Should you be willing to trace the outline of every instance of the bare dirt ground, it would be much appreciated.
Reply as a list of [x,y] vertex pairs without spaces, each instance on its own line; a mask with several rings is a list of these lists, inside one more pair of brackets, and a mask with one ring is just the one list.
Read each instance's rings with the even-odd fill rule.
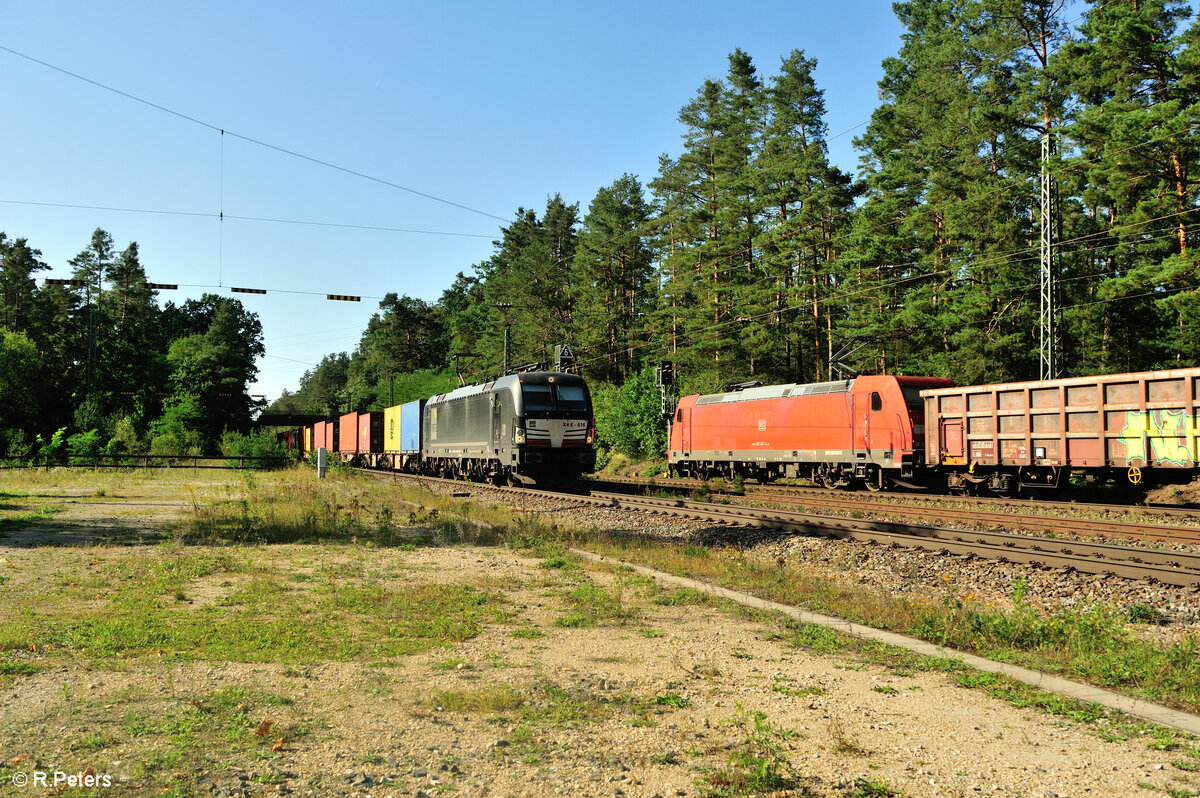
[[1194,480],[1190,482],[1177,485],[1168,485],[1155,487],[1146,491],[1145,499],[1148,503],[1165,504],[1195,505],[1200,504],[1200,480]]
[[[389,591],[420,583],[474,585],[499,597],[504,608],[471,639],[381,661],[354,658],[297,662],[178,661],[170,651],[117,660],[73,661],[54,652],[0,651],[0,660],[15,666],[0,673],[0,795],[44,795],[63,791],[18,783],[36,772],[105,776],[112,787],[66,795],[256,795],[687,796],[715,794],[962,796],[993,795],[1063,798],[1070,796],[1196,795],[1200,780],[1179,752],[1153,749],[1155,734],[1108,742],[1093,728],[1011,705],[960,686],[945,672],[886,669],[849,654],[825,654],[795,646],[781,624],[702,601],[673,602],[652,584],[609,568],[553,563],[507,548],[467,546],[369,550],[353,546],[295,545],[228,549],[246,574],[296,572],[298,589],[315,566],[368,575]],[[79,493],[50,521],[0,534],[0,630],[48,583],[62,586],[94,578],[111,559],[176,557],[173,547],[152,545],[158,527],[192,507],[181,486],[128,484],[104,498]],[[623,611],[590,627],[571,628],[572,592],[583,584],[617,600]],[[181,589],[196,609],[219,602],[243,585],[235,578],[200,578]],[[93,599],[103,607],[104,584]]]

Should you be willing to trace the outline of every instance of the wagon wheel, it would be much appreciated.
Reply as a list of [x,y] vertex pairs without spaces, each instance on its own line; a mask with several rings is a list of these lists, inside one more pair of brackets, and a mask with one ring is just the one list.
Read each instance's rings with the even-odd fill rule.
[[1127,478],[1130,483],[1136,485],[1140,484],[1142,480],[1142,472],[1140,468],[1136,466],[1131,466],[1127,471]]

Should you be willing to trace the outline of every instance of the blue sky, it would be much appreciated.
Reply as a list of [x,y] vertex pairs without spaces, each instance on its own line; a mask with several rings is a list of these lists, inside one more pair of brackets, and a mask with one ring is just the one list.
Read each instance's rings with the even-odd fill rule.
[[[852,140],[875,108],[882,60],[898,50],[901,32],[888,2],[634,2],[384,3],[82,2],[8,0],[0,45],[191,118],[184,119],[0,50],[0,91],[7,114],[1,129],[0,232],[28,239],[60,278],[97,226],[111,233],[119,250],[136,240],[150,280],[182,286],[159,297],[177,302],[237,286],[268,289],[267,296],[239,296],[264,322],[266,352],[254,392],[274,399],[329,352],[353,350],[380,297],[389,291],[435,301],[458,273],[487,258],[500,229],[522,206],[540,211],[554,192],[585,209],[597,190],[628,172],[651,181],[660,153],[679,154],[682,130],[676,116],[705,80],[726,74],[728,53],[739,46],[751,55],[762,77],[770,77],[793,48],[818,59],[817,79],[826,96],[831,157],[842,169],[857,169]],[[412,190],[387,186],[246,141],[254,139]],[[327,302],[325,293],[361,295],[362,303]],[[51,205],[93,206],[120,210],[65,208]]]

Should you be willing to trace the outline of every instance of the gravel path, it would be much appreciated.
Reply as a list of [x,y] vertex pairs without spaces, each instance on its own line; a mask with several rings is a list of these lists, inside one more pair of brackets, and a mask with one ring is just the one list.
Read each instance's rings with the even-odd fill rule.
[[[383,667],[334,662],[299,668],[273,664],[138,662],[121,672],[64,667],[26,677],[0,693],[0,747],[6,760],[76,771],[87,767],[114,778],[121,794],[162,795],[164,786],[139,776],[139,764],[170,745],[170,738],[128,736],[128,716],[185,717],[219,691],[235,689],[286,699],[246,706],[252,724],[268,722],[281,733],[279,749],[267,756],[223,757],[224,765],[179,775],[189,794],[244,795],[432,796],[440,792],[477,796],[693,796],[705,793],[707,779],[731,770],[730,759],[745,753],[777,765],[791,780],[790,795],[831,796],[869,795],[885,786],[902,795],[1130,796],[1152,789],[1195,790],[1200,781],[1174,764],[1183,756],[1146,747],[1153,737],[1106,743],[1091,729],[1008,705],[936,672],[903,672],[793,648],[773,628],[704,605],[664,606],[642,599],[628,577],[603,569],[586,572],[596,584],[621,594],[638,615],[637,622],[576,629],[555,626],[568,608],[541,562],[504,549],[443,548],[373,554],[381,568],[399,562],[422,579],[524,585],[505,592],[523,627],[543,630],[537,639],[515,638],[512,624],[491,624],[475,639]],[[511,689],[539,719],[516,712],[451,708],[441,696],[480,695],[499,687]],[[112,742],[93,752],[79,746],[91,734]]]

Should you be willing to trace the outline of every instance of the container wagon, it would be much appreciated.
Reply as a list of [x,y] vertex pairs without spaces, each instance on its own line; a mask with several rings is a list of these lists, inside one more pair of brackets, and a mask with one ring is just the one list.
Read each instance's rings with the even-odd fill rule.
[[371,411],[358,414],[356,437],[357,464],[373,467],[378,466],[378,461],[383,452],[384,438],[384,411]]
[[332,453],[334,449],[331,430],[332,422],[328,421],[322,421],[314,423],[314,451],[319,448],[325,448],[328,452]]
[[381,462],[388,468],[417,474],[421,469],[421,422],[426,399],[419,399],[397,406],[386,408],[383,412],[383,455]]
[[341,461],[349,463],[354,460],[357,453],[359,412],[350,412],[339,417],[335,423],[335,433],[334,450]]

